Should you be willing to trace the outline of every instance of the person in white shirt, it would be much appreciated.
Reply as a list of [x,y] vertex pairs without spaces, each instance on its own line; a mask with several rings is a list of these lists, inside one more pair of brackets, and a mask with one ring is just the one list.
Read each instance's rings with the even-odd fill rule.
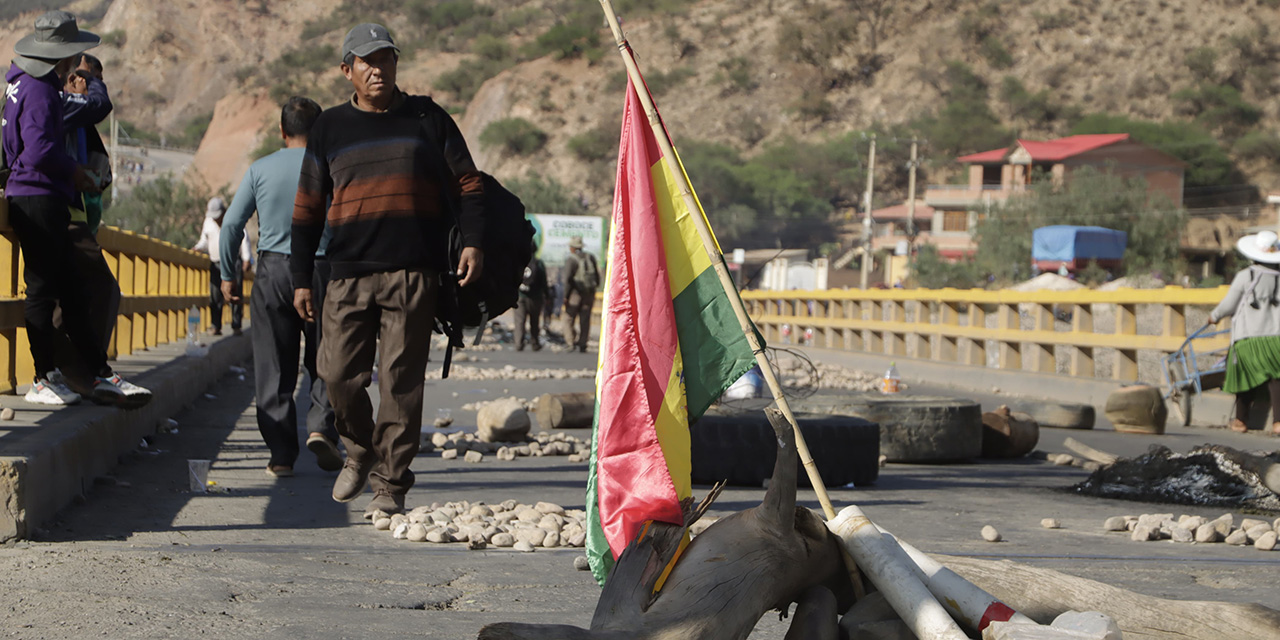
[[[229,301],[224,300],[222,289],[222,277],[219,251],[221,226],[226,207],[221,197],[213,197],[208,202],[201,235],[193,250],[207,252],[210,257],[210,317],[214,335],[222,335],[223,305]],[[234,300],[240,300],[242,296],[243,273],[250,268],[251,255],[249,241],[247,234],[241,243],[239,263],[233,266],[234,279],[233,284]],[[241,332],[243,316],[243,303],[231,301],[231,329],[237,334]]]

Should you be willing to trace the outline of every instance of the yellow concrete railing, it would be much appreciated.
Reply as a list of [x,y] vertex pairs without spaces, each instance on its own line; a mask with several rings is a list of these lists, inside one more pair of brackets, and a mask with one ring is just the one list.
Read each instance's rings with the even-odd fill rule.
[[[210,326],[207,310],[209,295],[208,256],[156,239],[111,227],[101,227],[97,238],[109,266],[119,282],[122,298],[115,332],[108,353],[111,358],[186,338],[188,313],[192,306],[201,306],[206,312],[201,314],[201,330]],[[26,332],[23,326],[23,265],[18,244],[11,230],[4,228],[0,233],[0,392],[12,392],[21,384],[29,383],[34,373]],[[245,292],[250,291],[247,274]]]
[[[1101,291],[1044,291],[1030,292],[941,289],[842,290],[767,292],[750,290],[741,294],[748,311],[768,342],[803,342],[808,329],[813,346],[997,368],[1086,377],[1098,375],[1095,354],[1108,351],[1109,378],[1124,381],[1138,380],[1140,353],[1144,364],[1141,379],[1152,382],[1160,380],[1146,365],[1180,348],[1188,334],[1203,324],[1209,310],[1225,296],[1228,288],[1194,289],[1167,287],[1162,289]],[[1229,343],[1225,335],[1196,342],[1197,352],[1225,348]],[[1095,327],[1095,316],[1105,317],[1104,326]],[[785,325],[790,340],[783,337]]]

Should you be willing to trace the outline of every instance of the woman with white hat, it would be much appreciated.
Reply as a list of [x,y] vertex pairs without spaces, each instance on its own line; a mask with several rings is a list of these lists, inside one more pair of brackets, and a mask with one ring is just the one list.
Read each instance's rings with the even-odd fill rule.
[[1247,431],[1246,419],[1253,404],[1265,387],[1271,401],[1273,419],[1270,432],[1280,436],[1280,239],[1274,231],[1264,231],[1240,239],[1237,244],[1238,251],[1254,263],[1237,273],[1225,298],[1210,314],[1208,322],[1212,324],[1231,316],[1231,345],[1223,390],[1237,395],[1235,416],[1227,426],[1236,432]]

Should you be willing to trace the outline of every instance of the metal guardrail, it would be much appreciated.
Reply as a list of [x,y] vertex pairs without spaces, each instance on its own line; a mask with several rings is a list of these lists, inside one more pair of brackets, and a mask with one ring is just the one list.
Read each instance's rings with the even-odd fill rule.
[[[1188,333],[1188,308],[1211,308],[1225,296],[1228,286],[1214,289],[1188,289],[1180,288],[1020,292],[952,289],[791,291],[781,292],[749,291],[741,293],[748,312],[768,341],[782,341],[784,324],[795,342],[810,329],[814,346],[988,367],[1092,378],[1096,376],[1095,354],[1101,349],[1115,352],[1109,378],[1122,381],[1139,380],[1139,353],[1145,361],[1178,350]],[[1139,332],[1139,310],[1145,318],[1159,317],[1158,327]],[[1110,331],[1094,331],[1095,315],[1107,314]],[[1226,336],[1206,341],[1205,349],[1227,347],[1229,340]],[[1066,350],[1066,365],[1059,365],[1060,350]]]
[[[113,358],[186,338],[189,308],[208,304],[209,295],[208,256],[166,242],[112,227],[101,227],[97,238],[108,264],[119,282],[122,298],[115,332],[107,355]],[[0,223],[0,393],[9,393],[32,380],[34,370],[23,320],[23,266],[18,243],[5,218]],[[210,326],[209,313],[202,313],[200,323],[202,331]],[[246,274],[246,296],[249,291],[251,276]]]

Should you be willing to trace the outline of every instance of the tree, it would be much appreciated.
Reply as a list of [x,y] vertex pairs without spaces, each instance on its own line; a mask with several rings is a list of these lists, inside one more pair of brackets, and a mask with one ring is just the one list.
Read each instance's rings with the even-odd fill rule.
[[875,53],[893,15],[893,3],[888,0],[849,0],[850,7],[857,16],[858,20],[867,27],[868,41],[867,47],[870,53]]
[[1145,180],[1120,176],[1108,171],[1085,167],[1072,172],[1066,185],[1059,186],[1050,181],[1040,182],[1025,194],[1010,198],[1004,205],[993,209],[978,225],[975,233],[978,244],[976,266],[979,273],[994,275],[998,280],[1011,281],[1030,275],[1032,232],[1038,228],[1051,225],[1074,225],[1097,226],[1127,232],[1128,240],[1123,269],[1127,273],[1162,272],[1168,276],[1183,269],[1179,254],[1179,241],[1186,217],[1185,211],[1174,207],[1165,197],[1149,193]]

